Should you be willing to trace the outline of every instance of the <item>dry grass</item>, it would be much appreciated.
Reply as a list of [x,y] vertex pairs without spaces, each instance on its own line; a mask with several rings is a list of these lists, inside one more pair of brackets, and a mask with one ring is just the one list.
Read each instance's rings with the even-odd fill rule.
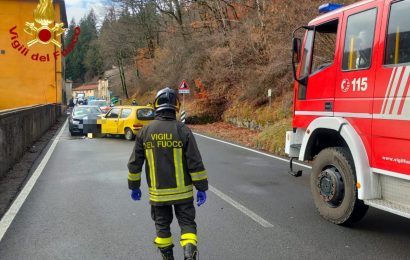
[[285,139],[286,131],[289,131],[291,128],[291,118],[285,118],[281,120],[266,128],[257,136],[255,140],[257,149],[265,150],[278,155],[285,155],[284,151],[285,145]]
[[287,118],[277,122],[273,125],[263,130],[263,131],[237,127],[227,123],[222,122],[200,125],[188,125],[193,131],[235,143],[248,147],[266,151],[278,155],[284,156],[285,138],[285,134],[290,128],[291,120]]

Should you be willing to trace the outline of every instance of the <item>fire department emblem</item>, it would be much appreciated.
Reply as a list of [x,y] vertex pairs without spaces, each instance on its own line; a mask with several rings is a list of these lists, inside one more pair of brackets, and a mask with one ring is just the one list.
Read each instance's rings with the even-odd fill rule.
[[341,84],[341,91],[345,93],[349,91],[350,87],[350,81],[348,79],[344,79]]
[[39,3],[34,11],[34,15],[33,16],[36,23],[40,25],[38,28],[35,23],[26,22],[24,31],[28,34],[33,36],[35,38],[30,41],[27,44],[29,47],[37,43],[46,44],[52,43],[58,47],[61,47],[61,43],[57,41],[57,37],[64,33],[64,23],[55,23],[54,27],[50,28],[50,24],[54,23],[55,16],[54,15],[54,10],[52,0],[39,0]]

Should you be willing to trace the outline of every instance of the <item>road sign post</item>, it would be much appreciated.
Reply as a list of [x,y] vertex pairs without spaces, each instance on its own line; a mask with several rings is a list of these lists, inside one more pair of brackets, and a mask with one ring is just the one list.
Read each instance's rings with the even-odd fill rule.
[[271,107],[272,99],[272,89],[268,89],[269,104],[269,107]]
[[186,112],[185,111],[181,111],[181,122],[185,124],[186,120]]
[[[178,89],[178,93],[181,94],[182,94],[183,98],[182,107],[181,116],[181,120],[184,124],[185,122],[186,117],[185,106],[185,94],[189,94],[190,92],[189,86],[188,85],[186,81],[187,80],[182,80],[182,81]],[[182,119],[182,118],[184,118],[183,122]],[[182,116],[183,115],[185,116]]]

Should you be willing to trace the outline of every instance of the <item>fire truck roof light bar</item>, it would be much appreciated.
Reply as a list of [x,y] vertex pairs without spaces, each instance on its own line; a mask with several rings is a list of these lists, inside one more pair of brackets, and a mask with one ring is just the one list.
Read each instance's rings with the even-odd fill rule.
[[343,4],[327,3],[328,4],[324,4],[319,7],[319,13],[323,14],[326,13],[333,11],[342,7],[343,7]]

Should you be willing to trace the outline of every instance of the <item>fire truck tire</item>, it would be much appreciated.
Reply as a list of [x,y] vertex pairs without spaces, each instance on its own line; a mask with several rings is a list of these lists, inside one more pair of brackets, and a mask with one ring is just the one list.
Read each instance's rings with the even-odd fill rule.
[[311,190],[315,205],[322,217],[331,222],[340,225],[348,225],[356,222],[363,218],[369,208],[358,198],[358,194],[356,186],[356,179],[354,162],[348,149],[343,147],[331,147],[322,150],[317,156],[314,161],[310,181]]
[[134,133],[133,132],[130,128],[125,128],[124,132],[124,136],[126,140],[132,141],[135,137]]

